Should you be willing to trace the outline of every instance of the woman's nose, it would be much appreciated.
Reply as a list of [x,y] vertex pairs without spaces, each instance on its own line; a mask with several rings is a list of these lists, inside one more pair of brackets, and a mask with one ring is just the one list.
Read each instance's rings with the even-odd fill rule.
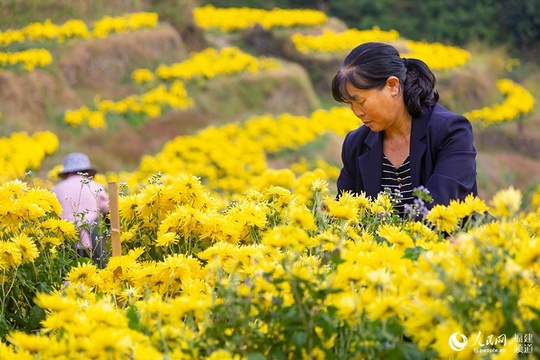
[[355,115],[356,116],[359,118],[362,118],[365,114],[365,113],[361,107],[357,105],[352,105],[351,103],[351,109]]

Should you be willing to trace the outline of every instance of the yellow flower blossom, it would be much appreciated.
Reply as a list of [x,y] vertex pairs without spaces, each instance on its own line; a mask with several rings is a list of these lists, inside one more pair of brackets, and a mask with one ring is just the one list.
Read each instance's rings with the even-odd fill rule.
[[38,354],[47,350],[51,343],[51,338],[44,336],[33,336],[29,334],[24,333],[20,331],[15,331],[9,335],[8,340],[20,350],[18,351],[27,351],[33,354]]
[[165,247],[174,244],[178,242],[178,240],[176,237],[176,233],[172,232],[165,232],[167,233],[159,234],[157,241],[156,239],[156,245],[158,246]]
[[0,266],[5,270],[6,270],[20,266],[22,264],[23,260],[20,248],[14,242],[0,241]]
[[76,267],[72,268],[66,276],[66,280],[67,280],[73,283],[80,283],[86,286],[91,287],[96,285],[98,280],[97,275],[96,277],[97,270],[96,266],[92,264],[88,263],[81,263]]
[[344,193],[338,200],[334,200],[327,202],[328,210],[331,215],[337,218],[342,219],[347,219],[351,220],[355,218],[358,212],[358,203],[356,200],[356,196],[349,193]]
[[384,238],[391,243],[403,247],[413,247],[414,245],[413,239],[404,231],[397,226],[388,224],[385,224],[378,228],[378,235]]
[[540,244],[537,238],[531,238],[525,244],[520,244],[515,260],[518,265],[525,269],[532,268],[534,264],[539,265],[540,263]]
[[52,63],[52,56],[48,50],[44,49],[30,49],[12,53],[6,52],[0,52],[0,68],[11,66],[16,66],[21,65],[25,71],[33,71],[37,67],[46,67]]
[[508,217],[513,216],[517,213],[520,208],[522,199],[522,195],[520,190],[516,189],[512,186],[508,188],[503,190],[498,191],[493,197],[491,201],[491,211],[494,216],[501,217]]
[[448,233],[452,233],[456,226],[458,222],[458,218],[455,212],[449,207],[442,205],[435,205],[429,212],[426,218],[429,222],[435,226],[439,230]]
[[38,293],[35,300],[36,304],[46,310],[53,312],[65,312],[70,313],[76,310],[77,306],[77,302],[65,297],[58,293],[47,294],[43,293]]
[[[40,223],[40,227],[52,231],[56,235],[60,237],[72,237],[77,235],[77,230],[74,223],[64,219],[48,219]],[[57,215],[61,215],[58,212]]]
[[22,262],[33,262],[39,255],[39,250],[34,241],[24,234],[20,234],[12,238],[13,243],[17,246],[18,250],[22,257]]
[[207,360],[242,360],[245,358],[240,355],[236,354],[232,355],[229,351],[225,350],[217,350],[212,352],[209,356],[204,359]]
[[371,303],[367,306],[367,311],[371,318],[375,320],[386,320],[397,314],[397,311],[402,300],[402,299],[394,294],[380,297],[375,301]]
[[466,338],[459,338],[453,339],[457,336],[452,334],[463,334],[463,330],[461,325],[453,320],[454,319],[450,319],[439,324],[434,327],[434,336],[435,340],[434,347],[438,352],[439,356],[443,358],[450,358],[456,356],[456,350],[452,349],[449,345],[455,346],[462,351],[470,351],[472,354],[472,349],[470,350],[466,349],[470,347],[468,347],[466,341],[463,346],[461,342]]
[[138,69],[132,73],[132,79],[137,83],[143,83],[152,81],[154,79],[154,75],[153,72],[147,69]]
[[308,230],[316,230],[317,227],[312,212],[305,206],[293,206],[289,211],[289,216],[293,224],[297,224],[301,228]]
[[261,241],[262,244],[266,246],[271,247],[286,248],[290,246],[294,246],[299,240],[302,237],[307,236],[303,230],[299,228],[291,226],[280,226],[282,227],[277,227],[267,232],[266,233]]

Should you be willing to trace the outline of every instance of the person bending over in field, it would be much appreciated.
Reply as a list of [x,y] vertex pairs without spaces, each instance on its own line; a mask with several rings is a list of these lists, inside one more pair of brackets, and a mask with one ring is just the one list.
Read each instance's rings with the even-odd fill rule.
[[80,240],[76,245],[76,249],[79,256],[92,258],[100,267],[104,267],[105,257],[105,250],[103,237],[100,234],[100,217],[108,212],[109,204],[108,196],[101,184],[98,183],[91,178],[98,172],[95,168],[91,166],[88,156],[82,153],[69,153],[63,160],[63,170],[58,174],[63,180],[53,187],[53,191],[56,195],[62,207],[62,217],[75,223],[79,231]]

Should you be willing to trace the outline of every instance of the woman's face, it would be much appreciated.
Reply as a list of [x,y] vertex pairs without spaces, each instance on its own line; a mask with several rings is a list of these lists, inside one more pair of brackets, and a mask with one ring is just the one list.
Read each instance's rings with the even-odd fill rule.
[[390,77],[383,88],[378,88],[366,90],[359,89],[347,82],[346,89],[350,97],[348,103],[355,115],[362,120],[363,124],[372,130],[377,132],[385,130],[394,126],[399,119],[404,108],[404,104],[399,89],[399,80],[395,77]]

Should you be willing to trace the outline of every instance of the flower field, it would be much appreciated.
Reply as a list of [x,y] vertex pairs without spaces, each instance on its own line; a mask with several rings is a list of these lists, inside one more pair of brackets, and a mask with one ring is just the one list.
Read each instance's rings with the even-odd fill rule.
[[[95,179],[105,185],[112,182],[120,186],[119,204],[121,255],[111,256],[104,269],[74,255],[71,245],[79,239],[74,224],[60,218],[61,207],[50,187],[61,168],[50,170],[50,179],[31,176],[61,145],[53,132],[17,133],[0,139],[0,359],[470,359],[535,359],[540,355],[540,185],[527,198],[516,188],[501,189],[492,199],[472,198],[427,210],[422,203],[430,195],[417,188],[418,202],[403,219],[392,210],[399,198],[388,192],[373,198],[348,193],[336,200],[334,189],[339,167],[310,152],[328,136],[342,137],[361,123],[347,107],[337,106],[304,115],[256,115],[244,120],[211,126],[189,135],[179,136],[165,144],[160,152],[143,156],[136,171],[98,174]],[[276,70],[281,66],[281,60],[251,55],[234,46],[192,52],[187,60],[134,71],[130,80],[142,88],[140,93],[115,101],[97,98],[90,104],[64,112],[63,125],[107,132],[107,123],[117,115],[148,121],[172,109],[182,110],[196,105],[187,88],[214,78]],[[424,58],[432,67],[446,71],[465,66],[473,54],[454,47],[405,41],[395,32],[388,34],[376,29],[362,33],[351,30],[335,41],[337,34],[321,31],[321,37],[291,36],[299,52],[341,52],[360,40],[357,36],[380,41],[402,41],[414,57]],[[203,6],[193,16],[208,31],[241,31],[259,23],[267,29],[321,27],[327,20],[323,13],[234,9],[217,14],[220,9]],[[504,101],[466,114],[480,127],[521,120],[534,109],[534,99],[526,89],[507,78],[496,83]],[[122,29],[136,30],[139,25],[127,26],[123,17],[96,31],[75,22],[77,31],[67,34],[68,23],[56,27],[47,22],[35,27],[52,40],[101,35]],[[5,31],[0,34],[1,46],[13,46],[18,41],[37,41],[44,36],[30,26],[19,31]],[[271,160],[307,148],[310,154],[283,168],[269,165]],[[159,26],[156,16],[147,13],[141,26]],[[111,236],[106,219],[102,219],[102,237]],[[339,44],[344,47],[329,50],[324,44]],[[37,71],[30,67],[5,71]]]

